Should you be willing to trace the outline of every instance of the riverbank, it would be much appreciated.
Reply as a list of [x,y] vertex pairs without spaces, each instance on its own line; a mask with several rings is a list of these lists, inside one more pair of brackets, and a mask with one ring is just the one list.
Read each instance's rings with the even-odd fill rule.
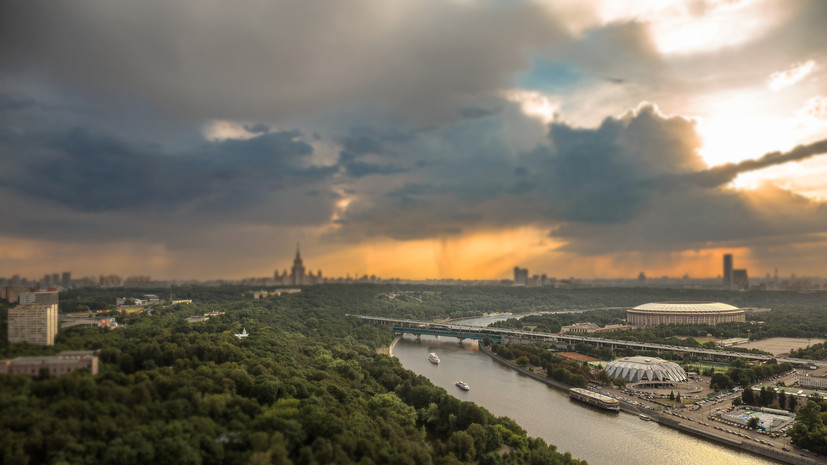
[[[643,408],[621,401],[621,411],[638,416],[641,412],[651,417],[651,419],[666,427],[729,447],[741,450],[782,462],[798,465],[823,465],[826,461],[819,461],[812,457],[800,457],[779,450],[766,448],[747,442],[719,435],[676,420],[649,409]],[[568,392],[571,386],[549,378],[543,374],[534,372],[496,354],[482,344],[478,344],[479,350],[498,362],[520,373],[542,382],[552,387]]]
[[388,352],[387,352],[390,357],[394,357],[393,352],[393,350],[396,344],[401,340],[402,336],[400,335],[396,336],[387,349]]

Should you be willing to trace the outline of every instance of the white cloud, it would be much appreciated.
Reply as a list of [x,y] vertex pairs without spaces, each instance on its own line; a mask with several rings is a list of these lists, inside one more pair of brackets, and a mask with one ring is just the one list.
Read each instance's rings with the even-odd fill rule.
[[232,139],[247,140],[259,136],[260,134],[247,130],[249,126],[243,123],[227,120],[212,120],[206,124],[203,130],[204,137],[211,142]]
[[559,113],[560,105],[556,99],[542,93],[536,91],[518,90],[511,90],[504,93],[504,97],[508,100],[520,104],[521,109],[526,115],[540,119],[545,125],[554,120],[556,115]]
[[807,120],[822,120],[827,119],[827,99],[823,96],[816,96],[808,100],[803,108],[798,113],[799,118]]
[[[677,55],[709,52],[750,42],[759,38],[786,19],[790,11],[788,4],[775,0],[744,0],[740,1],[718,0],[633,0],[629,1],[607,0],[599,0],[590,3],[594,9],[591,15],[582,13],[577,16],[581,31],[594,26],[589,20],[602,25],[621,22],[636,21],[647,25],[656,48],[660,53]],[[582,4],[586,2],[564,2],[568,10],[558,6],[550,9],[568,13],[575,8],[573,4]]]
[[798,82],[812,72],[816,68],[816,64],[814,60],[808,60],[807,62],[792,64],[788,70],[776,72],[771,74],[768,80],[768,86],[772,91],[777,91],[790,86]]

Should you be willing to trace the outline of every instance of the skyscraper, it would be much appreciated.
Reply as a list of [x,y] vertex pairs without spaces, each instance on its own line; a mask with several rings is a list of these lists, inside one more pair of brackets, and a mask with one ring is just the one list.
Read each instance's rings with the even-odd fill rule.
[[528,283],[528,270],[519,268],[520,267],[514,267],[514,286],[526,286]]
[[726,289],[731,289],[733,284],[733,258],[732,254],[725,254],[723,257],[723,284]]
[[291,270],[291,281],[292,285],[299,285],[299,286],[304,284],[305,268],[301,259],[298,244],[297,245],[297,250],[293,266]]

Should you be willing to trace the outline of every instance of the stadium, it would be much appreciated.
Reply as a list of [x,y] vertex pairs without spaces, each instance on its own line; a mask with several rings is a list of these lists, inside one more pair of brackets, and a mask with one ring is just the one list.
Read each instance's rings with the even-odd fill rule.
[[611,378],[622,378],[631,383],[656,386],[661,385],[674,385],[678,383],[687,381],[687,376],[684,370],[676,363],[658,358],[654,358],[639,356],[634,356],[616,360],[609,362],[604,369]]
[[627,310],[627,324],[638,326],[652,326],[673,324],[690,325],[709,325],[713,326],[721,323],[745,321],[745,311],[737,307],[719,302],[657,302],[640,305]]

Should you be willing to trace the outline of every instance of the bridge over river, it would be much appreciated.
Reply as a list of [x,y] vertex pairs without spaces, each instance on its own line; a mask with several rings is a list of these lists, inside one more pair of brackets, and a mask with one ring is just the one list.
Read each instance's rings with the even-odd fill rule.
[[719,359],[744,358],[749,360],[762,362],[774,358],[780,363],[786,362],[799,366],[826,366],[827,362],[802,359],[705,348],[687,347],[653,343],[617,340],[577,335],[559,334],[464,325],[458,324],[432,322],[357,315],[348,315],[359,318],[368,323],[390,327],[394,333],[404,334],[455,337],[461,339],[483,339],[487,336],[490,340],[500,342],[520,342],[533,341],[571,347],[580,342],[612,349],[619,347],[654,350],[658,353],[667,352],[679,352],[692,354],[701,359]]

